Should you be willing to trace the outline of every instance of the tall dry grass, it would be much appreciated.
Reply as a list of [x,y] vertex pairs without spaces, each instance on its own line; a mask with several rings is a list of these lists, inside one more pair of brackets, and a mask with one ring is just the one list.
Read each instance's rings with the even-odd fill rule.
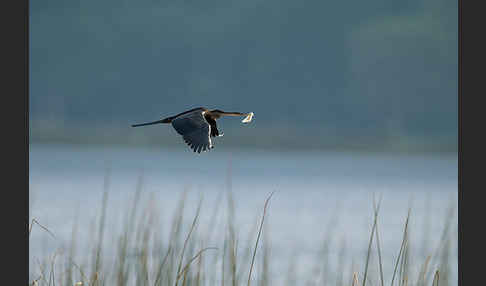
[[[347,245],[345,238],[338,235],[333,227],[338,217],[331,219],[321,246],[316,246],[315,263],[307,276],[298,275],[295,270],[299,263],[296,251],[288,258],[288,271],[284,273],[272,273],[272,244],[269,238],[265,219],[271,211],[272,192],[262,201],[261,212],[256,215],[254,223],[249,233],[241,234],[235,220],[235,203],[232,193],[230,176],[228,176],[226,191],[221,193],[212,205],[210,225],[205,232],[198,229],[203,197],[199,200],[195,214],[187,220],[187,191],[183,192],[173,214],[168,234],[162,235],[158,220],[158,209],[151,197],[145,206],[142,201],[143,175],[139,177],[135,192],[123,216],[122,227],[120,233],[106,233],[106,211],[109,199],[109,172],[101,201],[99,219],[91,228],[90,249],[77,249],[79,226],[75,223],[72,230],[72,237],[68,248],[54,252],[41,261],[35,261],[36,268],[30,269],[31,285],[135,285],[139,286],[238,285],[278,285],[276,281],[285,281],[284,285],[368,285],[393,286],[452,285],[450,278],[452,265],[450,249],[452,220],[447,220],[439,243],[423,261],[413,261],[410,255],[411,242],[409,232],[411,208],[403,222],[403,235],[392,266],[393,272],[384,273],[380,234],[379,214],[381,199],[376,202],[373,198],[373,218],[366,255],[360,260],[353,260],[350,264],[346,261]],[[340,238],[337,260],[338,270],[335,274],[330,269],[330,240]],[[29,226],[29,236],[32,231],[44,231],[55,240],[55,230],[49,229],[33,218]],[[115,249],[114,254],[103,249],[109,239],[114,237],[112,245]],[[223,224],[226,231],[224,235],[213,232],[217,224]],[[420,266],[420,273],[411,278],[410,265]],[[80,252],[84,254],[80,262],[76,260]],[[451,206],[447,218],[453,218]],[[226,216],[221,215],[226,210]]]

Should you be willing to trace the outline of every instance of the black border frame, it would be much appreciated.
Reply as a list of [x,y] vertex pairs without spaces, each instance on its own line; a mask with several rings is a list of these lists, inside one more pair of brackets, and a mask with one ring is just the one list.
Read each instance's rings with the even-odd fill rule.
[[[2,272],[2,285],[29,285],[28,263],[29,259],[28,254],[29,245],[28,232],[28,205],[29,183],[28,179],[29,151],[29,138],[28,134],[29,126],[28,102],[29,80],[28,68],[29,54],[28,48],[29,40],[29,0],[20,1],[5,1],[0,3],[0,26],[2,38],[1,45],[1,72],[2,105],[1,120],[3,128],[2,139],[2,161],[3,165],[2,178],[2,205],[0,215],[2,219],[2,238],[7,238],[1,243],[3,261]],[[14,283],[8,283],[11,279]]]
[[[484,10],[480,8],[477,1],[468,1],[458,0],[458,110],[458,217],[459,221],[458,228],[458,285],[465,285],[481,285],[484,281],[483,273],[484,257],[482,248],[486,237],[482,235],[484,202],[479,196],[482,192],[482,187],[484,183],[481,164],[484,164],[484,147],[486,143],[482,135],[484,128],[484,121],[481,116],[483,112],[480,100],[485,93],[481,78],[484,60],[480,57],[486,50],[482,41],[483,28],[482,21],[485,17],[481,14]],[[467,165],[463,163],[465,157]]]

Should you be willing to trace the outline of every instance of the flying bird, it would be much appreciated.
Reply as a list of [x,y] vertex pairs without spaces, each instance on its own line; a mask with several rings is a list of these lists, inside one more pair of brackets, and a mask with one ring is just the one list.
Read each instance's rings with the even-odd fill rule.
[[156,121],[132,125],[132,127],[144,126],[149,125],[163,123],[171,123],[174,129],[182,136],[184,140],[194,152],[208,151],[214,147],[211,140],[211,137],[216,137],[223,136],[223,133],[219,131],[216,124],[216,120],[224,116],[246,116],[242,121],[244,123],[248,123],[252,120],[254,113],[226,112],[217,109],[211,110],[202,107],[198,107],[178,114],[174,116],[169,117]]

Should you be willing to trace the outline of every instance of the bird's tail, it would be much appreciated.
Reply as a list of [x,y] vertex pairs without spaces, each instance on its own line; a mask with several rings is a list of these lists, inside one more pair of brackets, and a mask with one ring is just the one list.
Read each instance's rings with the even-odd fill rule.
[[164,119],[156,121],[146,123],[136,124],[131,125],[132,127],[136,127],[150,125],[162,123],[168,123],[170,122],[167,118],[165,119]]

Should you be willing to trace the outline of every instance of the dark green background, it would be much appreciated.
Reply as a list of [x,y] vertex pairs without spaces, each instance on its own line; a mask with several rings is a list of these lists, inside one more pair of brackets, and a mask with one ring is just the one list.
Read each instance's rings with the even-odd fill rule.
[[198,106],[232,111],[255,112],[254,122],[244,126],[236,119],[222,119],[219,124],[225,133],[223,146],[249,146],[265,148],[313,148],[412,151],[457,151],[457,46],[457,1],[447,0],[417,1],[380,0],[360,1],[231,0],[181,1],[47,0],[30,2],[30,142],[55,142],[152,145],[179,145],[183,141],[171,130],[166,130],[161,126],[132,129],[129,124],[155,120]]

